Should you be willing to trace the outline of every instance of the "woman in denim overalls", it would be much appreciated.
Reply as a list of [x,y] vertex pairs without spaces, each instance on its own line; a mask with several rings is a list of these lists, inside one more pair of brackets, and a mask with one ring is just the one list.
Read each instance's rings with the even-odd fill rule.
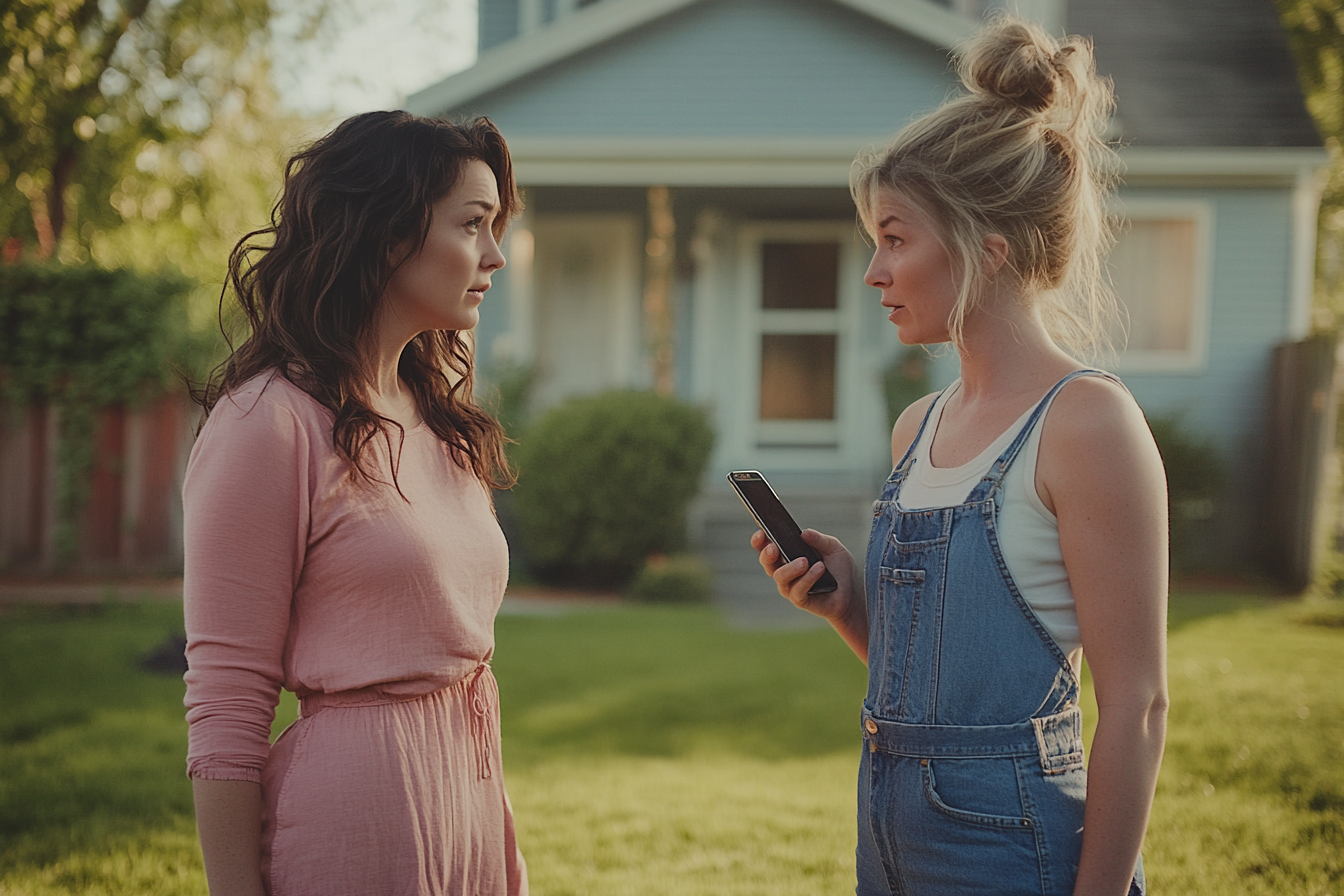
[[[784,563],[759,531],[752,542],[783,596],[828,620],[869,667],[858,797],[858,894],[1142,894],[1140,850],[1160,762],[1165,729],[1166,494],[1162,465],[1142,414],[1118,381],[1075,360],[1102,349],[1114,305],[1100,272],[1110,241],[1103,205],[1114,180],[1114,152],[1102,141],[1110,90],[1094,73],[1090,45],[1077,37],[1057,42],[1036,27],[1005,16],[993,22],[962,50],[960,72],[969,93],[906,127],[886,151],[856,161],[853,194],[876,248],[867,276],[905,344],[954,343],[961,359],[961,378],[941,402],[930,396],[907,408],[893,428],[893,471],[876,503],[865,571],[866,593],[856,584],[851,556],[835,538],[806,530],[825,563]],[[1051,520],[1046,547],[1054,555],[1094,677],[1100,714],[1087,771],[1083,770],[1078,650],[1066,655],[1023,594],[1003,547],[1004,479],[1038,428],[1034,491]],[[903,503],[902,491],[919,456],[937,470],[971,464],[995,442],[1006,446],[964,497],[939,508]],[[840,587],[831,594],[807,594],[826,567]]]

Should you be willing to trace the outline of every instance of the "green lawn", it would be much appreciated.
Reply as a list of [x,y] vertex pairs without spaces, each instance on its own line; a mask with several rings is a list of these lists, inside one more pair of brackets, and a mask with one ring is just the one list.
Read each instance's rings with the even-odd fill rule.
[[[708,609],[630,607],[557,616],[500,618],[495,666],[503,697],[506,773],[536,894],[840,894],[852,892],[853,780],[858,758],[857,709],[865,681],[862,666],[827,631],[747,632],[730,630]],[[1210,595],[1173,600],[1171,649],[1172,721],[1167,754],[1145,856],[1155,894],[1344,894],[1344,626],[1302,623],[1302,607],[1242,596]],[[78,609],[18,608],[0,614],[0,894],[205,894],[183,770],[184,734],[180,680],[140,672],[134,660],[180,626],[180,606],[149,604]]]

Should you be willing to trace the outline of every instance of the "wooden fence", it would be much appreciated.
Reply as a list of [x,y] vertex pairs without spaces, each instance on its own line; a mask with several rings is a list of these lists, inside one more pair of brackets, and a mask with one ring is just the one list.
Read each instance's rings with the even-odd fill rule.
[[1310,584],[1319,563],[1322,544],[1321,513],[1327,503],[1326,489],[1331,485],[1325,465],[1335,445],[1337,343],[1332,336],[1322,336],[1275,347],[1273,362],[1273,382],[1270,407],[1268,501],[1264,535],[1270,571],[1293,590],[1301,590]]
[[[182,558],[180,483],[192,440],[192,408],[183,396],[171,395],[139,408],[114,406],[99,413],[95,430],[95,460],[87,491],[88,499],[78,523],[79,538],[71,564],[77,570],[159,571],[181,569]],[[57,439],[60,412],[44,404],[21,408],[0,406],[0,568],[44,573],[57,567]]]

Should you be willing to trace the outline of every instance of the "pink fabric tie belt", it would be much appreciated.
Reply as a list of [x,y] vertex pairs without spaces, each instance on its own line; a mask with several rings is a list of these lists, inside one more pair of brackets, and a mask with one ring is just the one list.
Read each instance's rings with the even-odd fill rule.
[[436,696],[446,696],[456,688],[462,691],[468,708],[471,739],[473,743],[479,779],[492,778],[492,756],[498,716],[498,688],[487,658],[478,664],[475,669],[462,679],[436,691],[420,694],[402,694],[388,693],[381,685],[336,692],[316,692],[299,697],[300,717],[306,719],[327,708],[351,708],[404,703]]

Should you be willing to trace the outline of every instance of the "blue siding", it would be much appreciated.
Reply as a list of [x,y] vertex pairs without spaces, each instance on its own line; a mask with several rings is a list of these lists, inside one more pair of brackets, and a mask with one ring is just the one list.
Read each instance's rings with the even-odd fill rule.
[[1129,374],[1124,379],[1146,410],[1157,414],[1179,413],[1190,428],[1214,437],[1229,453],[1263,440],[1271,351],[1286,338],[1292,226],[1291,197],[1287,189],[1226,189],[1222,190],[1130,191],[1125,196],[1197,199],[1214,202],[1213,247],[1208,362],[1203,370],[1191,373]]
[[478,0],[478,51],[484,51],[515,38],[519,32],[519,0]]
[[953,85],[947,54],[924,42],[854,12],[817,0],[726,0],[695,5],[521,79],[448,113],[490,115],[508,136],[594,136],[883,135],[894,131],[914,114],[937,106]]

